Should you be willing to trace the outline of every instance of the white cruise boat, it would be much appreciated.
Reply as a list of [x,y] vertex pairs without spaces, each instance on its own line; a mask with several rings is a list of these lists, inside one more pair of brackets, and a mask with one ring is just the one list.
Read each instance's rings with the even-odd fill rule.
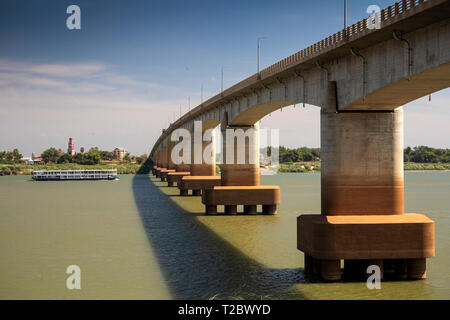
[[32,179],[38,181],[56,181],[79,180],[117,180],[117,169],[109,169],[107,170],[40,170],[32,172]]

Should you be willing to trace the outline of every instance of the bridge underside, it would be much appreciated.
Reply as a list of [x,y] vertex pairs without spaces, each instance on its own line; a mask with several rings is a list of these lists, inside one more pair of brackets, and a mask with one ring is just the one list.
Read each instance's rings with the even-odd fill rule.
[[388,86],[375,91],[368,94],[365,98],[361,98],[339,109],[342,110],[393,110],[415,100],[433,93],[450,87],[450,63],[425,71],[419,74],[412,75],[410,79],[406,78],[399,81]]

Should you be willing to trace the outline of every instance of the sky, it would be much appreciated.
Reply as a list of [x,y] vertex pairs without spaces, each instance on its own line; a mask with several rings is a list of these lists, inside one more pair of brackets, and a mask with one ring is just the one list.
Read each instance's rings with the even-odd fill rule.
[[[164,128],[181,114],[200,104],[202,85],[204,101],[220,92],[221,67],[224,71],[224,87],[226,88],[256,72],[256,38],[266,36],[261,45],[261,69],[268,66],[340,30],[343,25],[343,0],[218,1],[88,0],[1,0],[0,5],[0,150],[19,149],[24,155],[39,154],[48,147],[66,149],[69,136],[74,138],[76,150],[96,146],[107,151],[120,146],[137,155],[148,153]],[[426,96],[405,106],[405,145],[416,146],[450,147],[450,89],[433,94],[431,103]],[[319,108],[314,106],[301,107],[297,105],[273,113],[262,120],[261,127],[280,129],[280,144],[290,147],[306,146],[316,147],[320,146]],[[349,25],[368,16],[365,9],[372,4],[385,8],[395,1],[349,0],[348,19]],[[66,25],[67,6],[77,4],[81,10],[81,30],[69,30]]]

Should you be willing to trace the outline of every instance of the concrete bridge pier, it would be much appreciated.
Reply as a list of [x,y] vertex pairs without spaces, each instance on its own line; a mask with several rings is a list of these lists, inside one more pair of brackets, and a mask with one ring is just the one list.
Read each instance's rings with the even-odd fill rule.
[[[214,132],[211,132],[211,141],[203,141],[203,137],[200,142],[199,139],[192,139],[191,144],[192,142],[192,155],[191,153],[192,159],[190,169],[192,176],[216,176],[215,146]],[[191,193],[195,196],[201,196],[201,189],[193,189]],[[198,155],[201,151],[201,158],[196,157],[195,151]],[[201,135],[205,134],[204,130]]]
[[243,205],[244,209],[244,214],[253,215],[257,215],[257,206],[261,204],[263,213],[269,215],[275,215],[277,212],[277,205],[280,201],[280,191],[278,186],[260,186],[259,149],[259,126],[257,122],[256,124],[245,126],[229,126],[223,123],[221,127],[223,139],[223,163],[221,166],[221,185],[206,190],[202,200],[206,208],[206,214],[217,214],[217,205],[223,205],[225,214],[232,215],[238,215],[238,205]]
[[156,176],[157,174],[157,170],[160,164],[159,163],[159,153],[157,150],[154,155],[153,154],[152,158],[154,165],[152,169],[152,174]]
[[181,178],[179,186],[181,196],[187,196],[189,191],[192,190],[192,196],[201,196],[204,189],[213,187],[216,185],[220,185],[220,178],[216,176],[215,142],[214,131],[209,131],[206,133],[207,128],[202,129],[202,137],[194,137],[191,141],[191,163],[189,169],[190,174]]
[[393,259],[398,263],[407,262],[407,274],[412,279],[424,279],[426,275],[426,258],[434,257],[434,222],[421,214],[404,214],[403,134],[403,111],[401,107],[394,110],[377,112],[371,111],[336,112],[336,88],[334,82],[330,81],[324,106],[321,111],[321,216],[303,215],[298,218],[298,249],[305,253],[305,264],[311,265],[313,261],[320,261],[321,275],[324,280],[335,281],[341,278],[340,260],[344,260],[346,274],[365,274],[367,266],[371,264],[378,265],[382,274],[384,260]]
[[[257,123],[252,125],[236,127],[238,126],[229,127],[223,124],[221,128],[223,140],[223,163],[221,166],[221,180],[222,186],[260,186],[259,151],[259,124]],[[245,135],[245,142],[243,139],[235,138],[235,135],[241,135]],[[235,132],[232,136],[231,132]]]
[[167,180],[167,175],[169,172],[173,172],[175,171],[175,167],[172,157],[171,159],[171,154],[174,143],[167,139],[163,142],[162,153],[162,168],[160,171],[160,177],[162,182],[166,182]]
[[180,184],[182,178],[186,176],[190,176],[190,166],[191,165],[182,163],[180,164],[175,164],[175,172],[169,172],[167,176],[168,187],[169,186],[170,187],[174,186],[174,183],[177,183],[177,188]]
[[158,178],[162,177],[161,176],[161,170],[164,169],[164,163],[163,150],[162,145],[157,153],[157,167],[155,170],[155,176]]

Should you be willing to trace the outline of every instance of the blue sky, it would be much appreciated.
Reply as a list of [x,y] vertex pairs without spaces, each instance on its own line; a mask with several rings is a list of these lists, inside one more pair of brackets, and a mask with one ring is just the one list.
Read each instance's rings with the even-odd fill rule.
[[[65,148],[69,136],[74,136],[76,148],[97,146],[103,149],[111,149],[117,146],[124,147],[135,154],[148,153],[161,131],[174,116],[187,111],[189,95],[192,109],[200,102],[200,87],[204,86],[204,99],[210,98],[220,90],[220,68],[224,67],[225,88],[256,72],[256,38],[262,36],[268,37],[262,43],[261,66],[265,67],[339,30],[343,24],[343,0],[291,1],[135,1],[118,0],[94,1],[1,0],[0,6],[0,150],[18,147],[24,154],[37,153],[50,146]],[[450,99],[450,94],[446,90],[435,95],[432,102],[422,99],[405,107],[405,143],[411,145],[425,144],[448,147],[450,132],[446,125],[450,117],[446,107]],[[280,128],[280,143],[290,146],[304,145],[319,146],[319,109],[311,106],[304,109],[291,107],[262,120],[262,125],[271,128]],[[385,8],[394,1],[349,0],[349,24],[366,17],[366,8],[373,3]],[[67,30],[66,25],[66,7],[75,3],[81,7],[81,30]]]

